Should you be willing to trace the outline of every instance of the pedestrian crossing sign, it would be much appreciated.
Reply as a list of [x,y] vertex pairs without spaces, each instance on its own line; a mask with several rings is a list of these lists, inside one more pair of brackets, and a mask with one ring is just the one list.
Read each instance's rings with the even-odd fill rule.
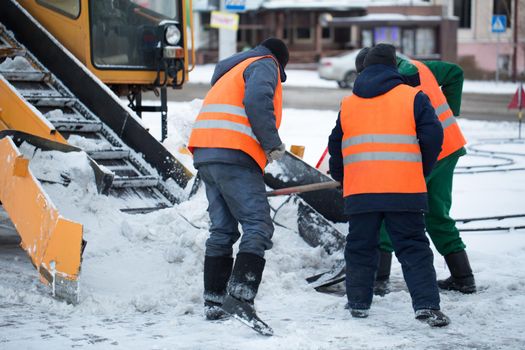
[[224,0],[225,2],[225,8],[227,11],[234,12],[242,12],[246,10],[246,0]]
[[503,33],[506,31],[507,25],[507,17],[504,15],[493,15],[491,24],[492,23],[491,27],[492,29],[492,33]]

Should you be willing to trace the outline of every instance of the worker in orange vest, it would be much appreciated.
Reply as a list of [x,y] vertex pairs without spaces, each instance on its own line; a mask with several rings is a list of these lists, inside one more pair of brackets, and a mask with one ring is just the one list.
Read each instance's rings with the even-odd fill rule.
[[[428,95],[444,130],[444,140],[442,149],[437,162],[432,172],[426,179],[429,203],[429,211],[425,217],[427,233],[433,242],[438,252],[445,257],[451,276],[446,279],[438,281],[438,285],[441,289],[458,291],[465,294],[474,293],[476,289],[475,281],[466,251],[466,246],[462,240],[454,221],[449,214],[452,203],[452,186],[454,169],[460,157],[466,154],[465,145],[466,141],[454,116],[460,115],[461,98],[463,81],[463,71],[459,66],[452,63],[439,61],[422,61],[408,60],[398,57],[397,61],[399,71],[405,78],[408,84],[420,89]],[[380,261],[374,289],[375,295],[384,295],[389,292],[389,280],[393,247],[383,224],[380,237]]]
[[[252,305],[261,281],[265,263],[264,252],[272,247],[273,226],[263,178],[264,167],[269,163],[284,156],[285,147],[278,134],[282,111],[282,82],[286,81],[285,69],[289,56],[287,46],[279,39],[269,38],[253,49],[236,54],[219,62],[216,67],[211,81],[212,87],[205,98],[190,135],[188,146],[193,155],[194,165],[205,185],[209,205],[208,210],[211,222],[210,235],[206,242],[204,266],[204,295],[205,315],[208,320],[220,319],[230,313],[255,324],[255,329],[264,334],[271,334],[271,329],[258,318]],[[232,245],[241,237],[238,227],[240,222],[243,233],[234,265]]]
[[349,217],[349,230],[345,250],[346,272],[346,288],[349,308],[353,317],[367,317],[373,296],[373,288],[378,259],[379,228],[384,220],[402,269],[411,297],[416,319],[437,327],[449,325],[449,318],[440,311],[440,299],[433,262],[433,257],[425,231],[424,212],[428,210],[425,176],[429,174],[441,150],[443,130],[428,98],[423,92],[407,85],[397,70],[395,48],[387,44],[378,44],[367,52],[364,62],[364,68],[355,81],[352,95],[343,99],[338,120],[329,138],[330,172],[333,178],[343,183],[345,212]]

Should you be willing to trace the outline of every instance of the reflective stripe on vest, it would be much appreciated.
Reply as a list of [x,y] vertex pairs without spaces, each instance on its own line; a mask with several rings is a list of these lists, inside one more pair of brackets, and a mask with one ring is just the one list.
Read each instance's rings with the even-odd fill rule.
[[341,110],[341,126],[343,130],[343,139],[341,144],[343,157],[344,171],[343,191],[345,197],[357,194],[376,193],[421,193],[426,192],[426,184],[423,176],[422,159],[416,134],[413,107],[413,102],[418,90],[406,85],[399,85],[385,94],[372,98],[365,99],[354,95],[348,97],[343,100]]
[[[210,148],[224,148],[241,150],[253,158],[262,170],[265,168],[267,161],[265,153],[253,131],[243,103],[245,90],[244,71],[251,63],[263,58],[274,58],[271,56],[260,56],[246,59],[238,64],[220,78],[214,85],[205,97],[202,107],[193,126],[188,145],[191,152],[195,147]],[[278,80],[274,95],[274,110],[276,129],[280,126],[282,110],[282,89],[278,64],[275,60]]]
[[421,154],[410,153],[404,152],[365,152],[349,155],[344,157],[344,165],[350,164],[363,161],[396,161],[417,162],[421,162],[422,160]]
[[421,84],[419,87],[429,98],[433,107],[435,108],[435,112],[442,125],[444,133],[444,139],[441,152],[438,157],[439,160],[453,153],[458,150],[466,144],[466,141],[453,114],[437,81],[430,69],[423,63],[413,60],[411,62],[417,67],[419,74]]
[[351,137],[343,141],[342,146],[343,149],[350,146],[365,143],[381,143],[404,144],[418,144],[417,137],[413,136],[402,135],[388,134],[367,134]]
[[208,105],[204,105],[201,109],[199,113],[224,113],[241,116],[242,117],[247,118],[247,116],[244,108],[232,105],[224,104],[210,104]]
[[256,137],[253,133],[252,129],[248,126],[233,122],[229,121],[217,120],[199,120],[201,121],[196,121],[193,127],[195,129],[220,129],[229,130],[241,133],[246,135],[254,139],[254,141],[258,142]]
[[249,125],[249,121],[244,108],[232,105],[224,104],[210,104],[202,107],[199,114],[206,113],[224,113],[244,118],[246,119],[244,124],[226,120],[197,120],[192,127],[195,129],[222,129],[234,131],[242,133],[254,139],[255,142],[259,142]]
[[[349,147],[365,143],[388,144],[397,144],[418,145],[417,137],[405,135],[385,134],[367,134],[347,138],[342,143],[343,153]],[[405,152],[360,152],[362,153],[351,154],[344,157],[343,160],[344,165],[362,161],[387,160],[393,160],[413,162],[421,162],[422,160],[420,154]]]

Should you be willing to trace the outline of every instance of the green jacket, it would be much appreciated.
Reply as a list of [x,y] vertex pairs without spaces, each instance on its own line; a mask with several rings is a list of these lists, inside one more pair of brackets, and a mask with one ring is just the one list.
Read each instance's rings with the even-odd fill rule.
[[[440,85],[448,103],[455,116],[459,116],[460,114],[462,90],[464,79],[463,71],[461,67],[453,63],[440,61],[420,61],[430,69],[436,79],[438,84]],[[399,72],[403,75],[408,76],[417,74],[417,68],[407,60],[399,57],[397,58]]]

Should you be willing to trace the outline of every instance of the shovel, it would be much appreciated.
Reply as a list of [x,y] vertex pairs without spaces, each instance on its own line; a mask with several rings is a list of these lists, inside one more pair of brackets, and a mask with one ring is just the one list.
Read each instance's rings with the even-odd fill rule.
[[330,189],[337,188],[341,186],[340,182],[336,181],[326,181],[328,182],[323,182],[291,187],[283,188],[270,191],[266,192],[266,196],[273,196],[288,195],[292,194],[309,192],[314,191]]

